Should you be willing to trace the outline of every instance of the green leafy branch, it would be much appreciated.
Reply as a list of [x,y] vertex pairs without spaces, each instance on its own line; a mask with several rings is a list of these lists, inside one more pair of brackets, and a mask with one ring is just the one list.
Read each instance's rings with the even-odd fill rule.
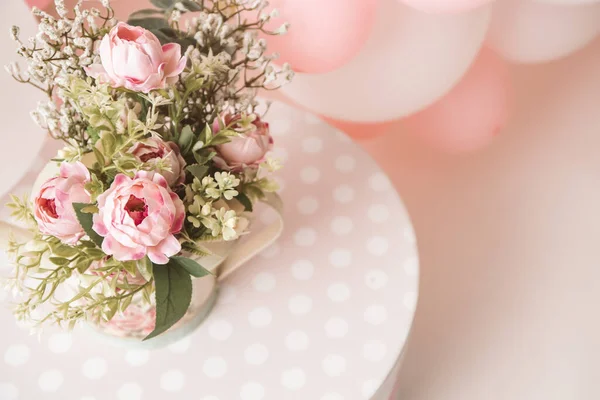
[[206,276],[211,273],[192,259],[183,257],[172,257],[167,265],[153,265],[155,288],[156,322],[154,331],[149,334],[144,340],[149,340],[165,332],[178,322],[187,312],[191,303],[192,293],[192,276],[198,278]]

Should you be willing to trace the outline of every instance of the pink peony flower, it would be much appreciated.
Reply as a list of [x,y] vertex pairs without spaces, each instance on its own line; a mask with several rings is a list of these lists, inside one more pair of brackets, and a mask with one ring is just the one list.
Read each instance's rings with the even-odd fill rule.
[[180,153],[179,147],[173,142],[165,142],[156,138],[150,138],[137,143],[131,148],[129,152],[142,162],[153,164],[163,161],[163,165],[169,167],[171,171],[160,171],[171,187],[184,183],[185,177],[185,169],[186,163]]
[[[264,161],[266,154],[272,149],[274,141],[270,133],[268,123],[262,121],[257,116],[248,129],[242,130],[239,124],[233,125],[233,129],[242,131],[239,136],[231,137],[231,142],[216,146],[217,155],[214,159],[216,165],[221,169],[230,171],[239,172],[248,167],[253,168],[257,168],[260,163]],[[240,117],[225,116],[225,123],[229,125],[239,119]],[[217,121],[213,125],[213,129],[216,134],[220,129]]]
[[93,229],[100,235],[104,237],[102,248],[105,253],[120,261],[140,260],[147,255],[154,264],[166,264],[171,256],[175,255],[181,251],[181,246],[174,235],[181,231],[185,216],[185,208],[180,198],[170,190],[168,183],[162,175],[153,172],[139,171],[133,179],[123,174],[117,175],[111,187],[98,198],[99,213],[95,215]]
[[162,46],[154,34],[144,28],[132,26],[120,21],[102,40],[99,49],[101,64],[92,65],[86,69],[88,75],[100,81],[109,83],[112,87],[124,87],[133,91],[147,93],[155,89],[165,88],[166,84],[174,83],[186,66],[186,57],[181,55],[181,46],[176,43],[169,43]]
[[90,181],[90,175],[88,169],[80,162],[72,163],[62,162],[59,176],[51,179],[44,183],[34,201],[34,216],[42,233],[56,237],[66,244],[75,245],[85,234],[76,216],[72,203],[89,203],[91,199],[90,195],[83,186]]

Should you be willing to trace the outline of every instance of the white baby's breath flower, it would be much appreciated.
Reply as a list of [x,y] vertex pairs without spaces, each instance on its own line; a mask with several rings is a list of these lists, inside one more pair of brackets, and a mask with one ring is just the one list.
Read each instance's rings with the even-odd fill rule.
[[279,28],[274,31],[275,34],[282,35],[286,34],[289,30],[290,26],[290,24],[286,22],[287,23],[282,24]]
[[11,31],[10,29],[11,38],[16,41],[18,38],[20,32],[20,28],[17,26],[12,26]]
[[[176,9],[177,10],[173,10],[173,11],[171,14],[171,20],[175,22],[179,22],[181,18],[182,14],[181,11]],[[180,4],[179,2],[178,4]]]

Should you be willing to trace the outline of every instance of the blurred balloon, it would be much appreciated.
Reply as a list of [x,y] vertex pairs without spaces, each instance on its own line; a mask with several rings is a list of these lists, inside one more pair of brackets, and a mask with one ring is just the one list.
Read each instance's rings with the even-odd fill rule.
[[395,128],[400,123],[397,121],[378,123],[366,123],[341,121],[326,117],[321,117],[325,122],[343,132],[355,140],[369,140],[383,135]]
[[[154,7],[149,0],[110,0],[110,4],[115,13],[115,17],[119,20],[126,21],[131,13],[137,10]],[[55,16],[56,14],[54,4],[54,0],[24,0],[28,3],[46,3],[44,7],[34,4],[29,6],[35,5],[39,8]],[[85,9],[94,8],[103,9],[102,2],[101,0],[84,0],[82,4]],[[73,9],[79,0],[64,0],[67,9]]]
[[53,0],[25,0],[25,2],[30,8],[35,7],[36,7],[43,10],[47,7],[52,3],[55,1]]
[[365,43],[372,29],[375,18],[377,0],[274,0],[271,5],[279,11],[281,17],[274,19],[270,28],[275,29],[285,22],[290,22],[290,28],[287,34],[279,36],[270,36],[268,40],[269,50],[281,54],[278,63],[289,62],[295,71],[310,73],[325,73],[339,68],[355,57]]
[[282,89],[285,94],[300,105],[316,113],[340,120],[360,122],[378,122],[398,119],[424,108],[438,99],[455,85],[469,67],[481,46],[488,27],[490,12],[490,6],[455,15],[433,15],[419,12],[394,0],[382,0],[372,35],[359,55],[343,67],[330,73],[317,75],[297,74],[293,82]]
[[569,5],[576,5],[587,4],[596,3],[600,1],[600,0],[534,0],[534,1],[542,3],[552,4]]
[[[322,116],[317,116],[330,125],[345,133],[352,138],[356,140],[366,140],[375,138],[383,135],[399,126],[402,121],[395,121],[380,123],[366,123],[341,121]],[[282,102],[296,108],[308,111],[304,107],[300,106],[286,96],[282,94],[280,90],[276,91],[263,91],[258,92],[261,98],[269,101]]]
[[503,0],[495,3],[489,35],[489,45],[507,59],[513,62],[526,63],[544,62],[564,57],[584,47],[594,39],[600,32],[600,3],[594,4],[568,6],[542,3],[529,0]]
[[453,152],[474,150],[488,144],[506,123],[509,116],[511,86],[506,63],[492,51],[484,48],[471,68],[459,84],[440,100],[430,107],[406,119],[403,126],[406,130],[421,137],[433,146]]
[[399,0],[420,11],[431,13],[452,13],[468,11],[488,3],[494,0]]

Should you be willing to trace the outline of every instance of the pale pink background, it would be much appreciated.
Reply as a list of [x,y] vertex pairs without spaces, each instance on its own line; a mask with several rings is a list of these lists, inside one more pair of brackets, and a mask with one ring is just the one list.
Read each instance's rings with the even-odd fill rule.
[[600,76],[600,43],[598,39],[592,46],[566,60],[539,66],[512,68],[517,95],[516,113],[510,124],[490,147],[478,153],[452,156],[432,151],[418,140],[400,132],[363,144],[390,175],[406,204],[416,229],[421,261],[421,286],[416,318],[400,377],[399,400],[503,400],[507,399],[592,400],[600,398],[600,370],[597,364],[600,351]]
[[502,400],[506,399],[591,400],[600,398],[599,375],[596,360],[600,353],[598,313],[600,272],[600,212],[600,157],[600,44],[598,40],[594,45],[567,60],[546,65],[514,68],[518,95],[517,112],[511,124],[489,149],[476,154],[450,156],[429,150],[425,145],[401,132],[363,144],[391,176],[411,214],[417,234],[422,262],[420,297],[414,329],[400,378],[400,398],[408,400]]

